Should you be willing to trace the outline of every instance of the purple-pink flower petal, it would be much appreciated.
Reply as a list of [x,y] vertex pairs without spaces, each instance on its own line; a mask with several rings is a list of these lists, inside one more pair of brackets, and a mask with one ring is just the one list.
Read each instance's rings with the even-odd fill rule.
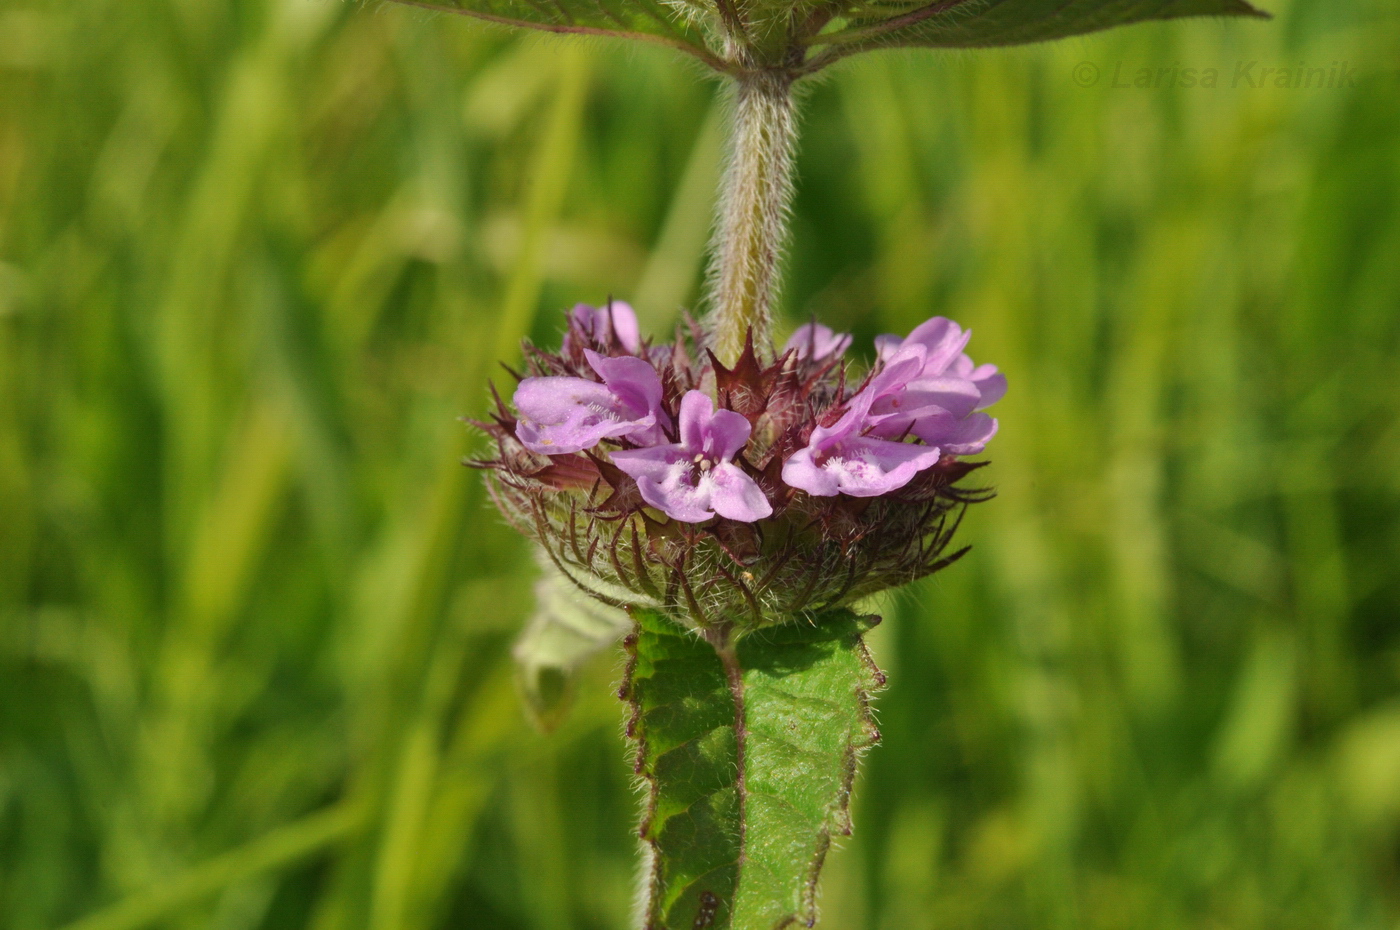
[[834,496],[842,493],[857,497],[874,497],[897,490],[910,482],[918,472],[937,463],[940,457],[939,448],[896,441],[862,433],[869,428],[869,411],[875,396],[864,391],[855,397],[846,413],[831,427],[819,427],[813,431],[807,446],[789,457],[782,468],[782,479],[788,485],[816,496]]
[[934,317],[914,329],[904,341],[904,345],[923,345],[927,351],[924,376],[932,376],[943,373],[961,354],[971,337],[971,331],[963,330],[955,321],[942,317]]
[[940,450],[932,447],[869,437],[856,437],[847,440],[822,453],[810,445],[794,453],[784,464],[782,475],[784,483],[815,496],[834,496],[841,493],[856,497],[875,497],[898,490],[908,484],[919,472],[936,464],[940,457]]
[[902,393],[900,406],[907,412],[935,409],[949,412],[959,418],[969,415],[981,404],[981,394],[974,382],[956,377],[941,376],[930,378],[923,378],[909,382]]
[[932,414],[921,418],[914,423],[912,428],[915,435],[929,445],[938,447],[943,453],[957,455],[974,455],[983,451],[987,443],[995,434],[998,428],[998,421],[985,413],[977,412],[963,418],[959,418],[947,413]]
[[694,390],[686,393],[681,400],[679,416],[680,443],[693,455],[698,454],[714,460],[729,461],[746,443],[753,429],[747,418],[733,411],[715,409],[708,395]]
[[893,334],[883,334],[875,337],[873,341],[878,361],[885,361],[892,357],[898,350],[904,342],[904,338]]
[[[622,301],[612,301],[601,307],[595,307],[585,304],[577,304],[570,313],[573,324],[596,344],[607,345],[614,338],[629,352],[636,354],[641,350],[640,330],[634,309],[627,303]],[[564,352],[569,352],[572,347],[572,333],[565,333]]]
[[730,519],[745,522],[754,522],[772,515],[773,509],[765,494],[755,481],[738,466],[730,462],[724,462],[715,467],[709,474],[710,488],[710,505],[718,515]]
[[749,523],[772,515],[772,506],[755,480],[731,461],[748,440],[752,428],[746,418],[732,411],[717,410],[707,394],[692,390],[682,397],[679,418],[680,442],[615,452],[610,456],[618,468],[635,479],[643,500],[679,522],[700,523],[717,515]]
[[648,362],[636,357],[607,358],[589,350],[585,356],[604,383],[573,377],[538,377],[522,379],[513,398],[518,415],[517,436],[530,451],[548,455],[572,453],[593,447],[603,440],[625,437],[643,444],[663,441],[662,427],[670,424],[662,407],[662,388],[657,372]]
[[797,328],[784,346],[783,352],[795,352],[797,358],[808,358],[817,361],[830,357],[838,357],[844,354],[852,342],[852,336],[848,333],[837,333],[825,325],[813,322],[802,325]]
[[638,487],[644,501],[677,521],[688,523],[702,523],[716,516],[716,512],[710,508],[710,486],[707,480],[694,480],[693,469],[689,465],[679,464],[670,470],[659,480],[646,476],[637,479]]
[[941,374],[962,352],[971,336],[971,332],[963,330],[956,322],[944,317],[933,317],[918,326],[905,338],[887,334],[877,337],[875,343],[879,357],[883,360],[890,358],[897,350],[917,345],[922,346],[926,352],[926,375]]
[[708,489],[695,479],[695,464],[681,444],[668,444],[660,446],[613,452],[610,458],[618,468],[636,480],[641,496],[645,502],[679,521],[697,523],[711,518],[716,514],[709,508]]
[[[638,411],[655,417],[658,424],[670,425],[661,407],[663,394],[660,378],[655,368],[646,360],[634,356],[611,357],[604,356],[587,349],[585,355],[590,365],[609,388],[629,410]],[[643,445],[661,440],[659,429],[652,436],[636,436],[633,440]]]
[[862,429],[885,438],[900,438],[920,416],[952,410],[960,416],[972,412],[981,397],[972,382],[961,379],[942,377],[926,378],[921,375],[928,370],[926,347],[916,343],[897,349],[857,395],[869,403],[861,425]]
[[1005,375],[1000,373],[996,365],[986,364],[975,368],[968,377],[978,388],[981,396],[978,409],[985,409],[1000,400],[1006,394],[1008,385]]
[[[911,430],[919,436],[947,434],[952,422],[960,422],[999,401],[1008,389],[1006,379],[994,365],[976,366],[964,351],[971,334],[946,318],[936,317],[917,327],[905,340],[891,334],[876,338],[877,353],[886,370],[892,369],[915,348],[921,348],[924,354],[921,370],[913,378],[900,378],[897,383],[883,387],[872,407],[872,419],[880,436],[899,436]],[[978,419],[975,424],[959,426],[959,435],[980,435],[987,430],[987,420]],[[977,440],[953,442],[955,446],[981,449]],[[944,451],[956,454],[968,454],[946,445]],[[921,427],[920,420],[932,417],[930,423]]]
[[563,377],[524,378],[516,390],[514,403],[519,415],[516,433],[521,442],[532,451],[548,455],[572,453],[592,447],[604,439],[616,438],[654,427],[656,417],[628,409],[605,385],[579,378]]

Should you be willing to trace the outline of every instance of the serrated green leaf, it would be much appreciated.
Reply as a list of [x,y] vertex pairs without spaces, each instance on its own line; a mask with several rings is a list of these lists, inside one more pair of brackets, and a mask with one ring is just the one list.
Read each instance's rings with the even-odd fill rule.
[[817,879],[832,836],[850,833],[848,801],[859,753],[879,738],[869,711],[869,694],[884,682],[865,649],[861,635],[878,621],[842,610],[764,630],[719,651],[704,639],[654,611],[635,610],[636,628],[627,641],[632,660],[625,692],[634,710],[628,733],[638,742],[637,768],[652,788],[641,832],[652,853],[646,920],[647,930],[745,930],[815,922]]
[[536,612],[512,649],[522,692],[537,724],[545,730],[552,730],[561,722],[572,700],[574,681],[579,670],[587,661],[622,638],[632,624],[626,613],[586,595],[548,563],[542,566],[543,575],[536,585]]
[[641,40],[665,45],[695,56],[714,69],[738,75],[749,70],[784,70],[796,77],[811,74],[840,59],[860,52],[894,47],[981,48],[1041,42],[1141,22],[1203,16],[1268,17],[1246,0],[885,0],[814,2],[810,0],[395,0],[401,3],[530,29]]
[[393,0],[399,3],[441,12],[460,14],[503,25],[558,33],[602,36],[638,40],[664,45],[692,55],[721,70],[727,67],[707,46],[703,21],[712,10],[701,3],[668,3],[657,0]]
[[1205,16],[1264,17],[1268,15],[1243,0],[936,0],[932,3],[910,3],[882,1],[847,8],[838,27],[806,40],[810,46],[827,46],[827,50],[812,60],[813,70],[836,58],[867,50],[892,47],[968,48],[1007,46],[1052,40],[1141,22]]

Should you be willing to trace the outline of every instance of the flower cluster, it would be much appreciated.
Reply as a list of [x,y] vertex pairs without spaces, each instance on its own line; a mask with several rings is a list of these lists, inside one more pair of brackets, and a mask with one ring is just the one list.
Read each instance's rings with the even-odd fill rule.
[[491,470],[494,499],[508,519],[538,541],[560,570],[593,594],[615,603],[661,606],[702,626],[723,623],[756,625],[801,611],[830,608],[935,571],[962,553],[944,554],[956,523],[949,514],[988,495],[954,485],[976,466],[959,458],[981,452],[997,430],[997,421],[982,411],[1005,394],[1006,381],[993,365],[976,366],[964,351],[971,334],[945,318],[930,319],[905,337],[883,336],[876,340],[877,360],[866,376],[857,379],[843,357],[852,339],[814,322],[799,328],[773,363],[761,364],[751,344],[731,368],[706,351],[699,328],[687,320],[671,345],[644,342],[631,307],[615,301],[604,307],[575,306],[559,353],[526,347],[527,367],[508,406],[498,395],[492,421],[478,424],[496,442],[495,456],[473,464]]

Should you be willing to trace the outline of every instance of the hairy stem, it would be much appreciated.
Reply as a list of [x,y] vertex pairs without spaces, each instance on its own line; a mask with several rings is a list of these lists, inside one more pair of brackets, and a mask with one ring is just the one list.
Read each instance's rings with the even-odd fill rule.
[[792,93],[793,76],[779,71],[746,73],[737,80],[732,111],[728,158],[723,179],[710,273],[709,294],[711,347],[720,361],[729,366],[738,358],[751,331],[759,355],[771,354],[770,319],[778,288],[781,259],[786,242],[788,212],[793,191],[793,157],[797,130]]

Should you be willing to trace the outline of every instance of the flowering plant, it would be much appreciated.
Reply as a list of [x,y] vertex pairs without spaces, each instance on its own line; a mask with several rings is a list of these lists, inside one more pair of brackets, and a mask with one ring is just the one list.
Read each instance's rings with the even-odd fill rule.
[[[984,411],[1004,395],[1007,381],[994,365],[977,366],[964,351],[971,334],[946,318],[932,318],[905,337],[880,336],[874,366],[861,376],[844,358],[852,339],[815,322],[800,327],[774,359],[761,361],[751,335],[729,366],[708,346],[703,328],[687,319],[670,345],[643,341],[631,306],[613,301],[603,307],[575,306],[558,353],[526,346],[526,367],[509,404],[497,394],[493,418],[477,425],[494,440],[495,454],[481,461],[498,507],[517,528],[535,540],[558,575],[604,603],[631,613],[630,668],[622,693],[634,708],[628,731],[638,743],[637,769],[652,786],[641,832],[650,852],[645,927],[776,926],[790,920],[815,921],[816,878],[832,834],[849,831],[846,808],[858,754],[878,737],[868,710],[869,695],[883,681],[860,637],[876,620],[845,609],[860,598],[938,571],[966,551],[946,552],[962,508],[989,495],[957,483],[978,466],[961,458],[983,451],[998,423]],[[777,850],[745,841],[749,837],[786,837]],[[755,891],[749,862],[760,866],[769,883]],[[573,611],[596,630],[596,611]]]
[[516,648],[527,675],[556,662],[562,669],[624,630],[630,665],[620,695],[629,702],[637,771],[650,786],[641,828],[647,856],[639,922],[648,930],[753,930],[815,924],[817,880],[833,835],[849,832],[848,804],[858,756],[879,737],[869,712],[870,694],[884,683],[861,638],[879,620],[850,610],[860,598],[933,573],[964,554],[948,548],[964,508],[990,494],[961,484],[998,428],[986,410],[1007,391],[996,366],[977,366],[965,352],[970,334],[948,319],[933,317],[904,337],[880,336],[873,366],[863,372],[844,360],[852,338],[812,321],[775,352],[770,335],[792,190],[796,83],[853,53],[896,46],[967,48],[1041,41],[1134,22],[1198,15],[1262,16],[1244,0],[686,0],[406,0],[526,28],[654,41],[691,55],[730,81],[729,149],[715,226],[706,317],[684,320],[671,344],[646,341],[628,304],[574,307],[558,353],[526,345],[525,366],[509,403],[497,395],[492,419],[479,424],[496,448],[480,462],[500,510],[544,555],[541,611]]

